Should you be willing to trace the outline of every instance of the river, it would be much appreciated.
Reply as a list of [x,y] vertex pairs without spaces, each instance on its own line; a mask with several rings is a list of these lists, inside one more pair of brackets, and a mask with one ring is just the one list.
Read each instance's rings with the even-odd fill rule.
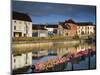
[[[31,66],[34,64],[41,62],[45,62],[51,59],[54,59],[58,57],[61,57],[67,54],[72,53],[76,54],[81,51],[83,51],[89,48],[94,49],[95,51],[96,47],[95,49],[95,44],[91,44],[85,43],[75,45],[65,46],[67,45],[63,46],[62,42],[61,44],[59,43],[54,44],[55,47],[53,48],[54,47],[49,47],[45,49],[46,48],[42,49],[44,48],[41,49],[41,48],[34,50],[30,52],[25,53],[21,53],[21,55],[12,55],[12,65],[13,73],[15,74],[19,73],[17,74],[22,73],[35,73],[33,72],[32,71]],[[74,59],[73,61],[69,61],[65,62],[67,63],[63,69],[63,70],[60,71],[70,71],[81,70],[85,70],[96,69],[96,53],[92,53],[94,54],[91,54],[82,58]],[[24,68],[25,66],[29,66],[28,68]],[[56,71],[58,70],[53,70]],[[56,46],[57,44],[57,48]]]

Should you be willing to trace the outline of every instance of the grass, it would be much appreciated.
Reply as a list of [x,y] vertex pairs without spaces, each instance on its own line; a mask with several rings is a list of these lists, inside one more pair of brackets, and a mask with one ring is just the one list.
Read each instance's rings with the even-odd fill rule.
[[51,42],[62,41],[66,41],[69,40],[67,41],[72,40],[70,41],[75,40],[79,40],[75,35],[75,38],[70,37],[66,36],[60,36],[56,35],[56,36],[42,37],[24,37],[12,38],[12,43],[19,43],[17,44],[24,43],[33,43],[46,42]]
[[65,39],[67,37],[59,36],[53,36],[49,37],[24,37],[12,38],[13,41],[35,41],[48,40],[56,40]]

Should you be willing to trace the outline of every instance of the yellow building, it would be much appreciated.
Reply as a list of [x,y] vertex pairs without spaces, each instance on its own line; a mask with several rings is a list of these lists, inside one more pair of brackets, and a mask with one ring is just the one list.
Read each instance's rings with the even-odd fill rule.
[[80,36],[87,36],[95,34],[95,25],[93,25],[93,24],[89,22],[90,23],[84,23],[86,22],[82,23],[77,23],[77,34]]

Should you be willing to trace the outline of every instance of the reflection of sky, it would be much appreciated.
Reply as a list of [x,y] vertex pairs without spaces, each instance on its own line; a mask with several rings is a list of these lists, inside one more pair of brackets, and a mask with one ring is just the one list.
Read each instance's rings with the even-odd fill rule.
[[12,1],[13,10],[21,12],[28,13],[32,19],[32,22],[35,23],[58,23],[60,21],[64,21],[65,19],[69,19],[71,18],[77,22],[83,21],[81,22],[86,21],[86,22],[90,21],[95,23],[95,16],[96,12],[95,14],[96,7],[94,6],[82,6],[78,5],[64,4],[59,4],[51,3],[53,4],[49,3],[39,3],[33,2],[17,1]]
[[49,60],[50,59],[54,59],[58,56],[45,56],[45,57],[38,59],[33,59],[32,62],[33,60],[32,64],[36,64],[38,62],[45,62]]

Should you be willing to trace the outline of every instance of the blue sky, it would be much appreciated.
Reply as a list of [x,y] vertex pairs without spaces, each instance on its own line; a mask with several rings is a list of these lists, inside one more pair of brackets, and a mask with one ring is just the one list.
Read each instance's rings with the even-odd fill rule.
[[62,22],[68,19],[72,19],[76,22],[93,22],[95,25],[96,13],[96,7],[94,6],[79,5],[65,4],[48,3],[38,2],[34,2],[18,1],[12,1],[12,10],[15,11],[16,11],[29,14],[29,15],[31,18],[33,23],[37,23],[40,24],[38,23],[44,24],[48,24],[48,23],[52,24],[60,22]]

